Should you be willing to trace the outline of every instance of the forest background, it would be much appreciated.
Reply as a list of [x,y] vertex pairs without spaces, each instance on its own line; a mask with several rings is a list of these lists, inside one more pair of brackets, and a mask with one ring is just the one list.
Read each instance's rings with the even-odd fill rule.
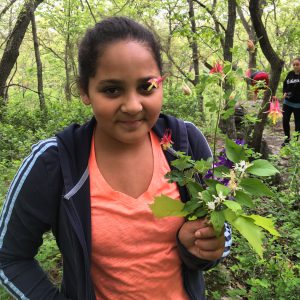
[[[272,95],[282,99],[282,82],[290,68],[292,59],[300,54],[300,4],[298,0],[239,1],[235,0],[218,1],[178,0],[127,1],[123,0],[108,1],[100,0],[1,0],[0,5],[0,203],[1,207],[9,184],[25,156],[30,153],[31,145],[42,139],[50,137],[73,122],[83,123],[91,117],[91,110],[81,104],[76,84],[77,71],[77,49],[79,41],[86,29],[107,16],[121,15],[130,17],[142,23],[153,31],[161,42],[164,60],[164,72],[169,74],[164,86],[164,112],[195,123],[207,137],[213,148],[214,129],[218,123],[217,144],[220,151],[226,134],[232,139],[243,138],[256,152],[269,160],[280,170],[280,175],[273,178],[268,178],[267,182],[276,193],[272,199],[257,199],[256,213],[273,218],[282,237],[275,239],[269,237],[264,241],[266,250],[263,259],[256,256],[245,241],[234,233],[234,240],[231,256],[216,268],[206,273],[208,299],[299,299],[300,289],[300,250],[299,189],[300,173],[299,169],[300,145],[296,140],[282,150],[269,153],[272,137],[278,133],[267,119],[267,112]],[[59,285],[62,273],[60,255],[51,233],[47,233],[37,258],[55,284]],[[257,102],[252,101],[253,91],[245,73],[248,68],[255,70],[264,70],[270,73],[270,86]],[[208,73],[217,63],[222,64],[226,78],[220,95],[220,82]],[[6,291],[0,287],[0,299],[13,299]],[[237,107],[243,107],[237,123]],[[218,106],[222,108],[220,121],[218,117]]]

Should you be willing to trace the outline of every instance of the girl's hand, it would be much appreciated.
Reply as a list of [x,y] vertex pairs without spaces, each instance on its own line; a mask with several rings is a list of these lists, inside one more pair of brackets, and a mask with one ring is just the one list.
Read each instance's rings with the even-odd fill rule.
[[186,248],[190,253],[202,259],[207,260],[215,260],[221,258],[224,251],[225,245],[225,238],[223,233],[218,237],[216,237],[213,227],[206,222],[208,222],[206,218],[202,218],[194,221],[189,221],[185,222],[179,231],[178,237],[180,241]]

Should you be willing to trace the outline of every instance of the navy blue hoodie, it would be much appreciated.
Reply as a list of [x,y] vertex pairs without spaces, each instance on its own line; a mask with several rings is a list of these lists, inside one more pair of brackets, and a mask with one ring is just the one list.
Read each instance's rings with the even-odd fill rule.
[[[96,122],[94,118],[83,126],[74,124],[59,133],[53,138],[40,142],[32,147],[32,152],[24,161],[10,186],[3,208],[0,221],[0,281],[16,299],[33,299],[38,300],[49,299],[95,300],[95,295],[90,273],[91,243],[91,220],[88,163],[92,135]],[[191,123],[186,123],[171,116],[161,115],[153,129],[160,139],[168,127],[172,132],[173,148],[187,153],[195,159],[211,157],[211,152],[206,140],[199,130]],[[219,261],[205,261],[194,256],[185,249],[177,238],[179,254],[182,260],[182,271],[185,288],[191,300],[200,300],[205,299],[205,290],[202,272],[215,266]],[[34,258],[43,241],[42,237],[45,232],[52,230],[63,259],[63,279],[60,291],[50,282],[45,273]],[[230,228],[226,227],[225,234],[226,240],[224,256],[228,254],[231,241]],[[188,195],[185,188],[179,187],[182,202],[188,201]],[[164,152],[169,162],[175,159],[171,153]]]

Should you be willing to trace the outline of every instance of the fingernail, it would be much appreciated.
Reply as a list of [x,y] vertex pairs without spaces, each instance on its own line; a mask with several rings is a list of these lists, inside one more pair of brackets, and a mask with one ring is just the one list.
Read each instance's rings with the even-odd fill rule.
[[195,233],[195,237],[199,238],[200,236],[201,238],[201,232],[200,231],[196,231]]

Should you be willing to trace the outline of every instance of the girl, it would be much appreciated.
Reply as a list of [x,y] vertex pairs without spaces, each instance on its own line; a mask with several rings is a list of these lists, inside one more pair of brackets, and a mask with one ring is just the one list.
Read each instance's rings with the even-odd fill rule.
[[293,70],[288,73],[284,81],[283,86],[283,95],[284,99],[283,106],[283,126],[285,137],[284,143],[281,145],[284,146],[290,141],[290,122],[291,114],[294,113],[295,131],[300,133],[300,57],[298,57],[293,60]]
[[[88,30],[79,47],[79,85],[82,101],[91,106],[95,117],[83,126],[73,124],[54,138],[35,144],[31,155],[24,161],[11,186],[2,212],[0,238],[1,281],[16,299],[70,299],[74,300],[107,299],[205,299],[205,293],[202,272],[214,266],[229,253],[230,239],[230,230],[227,225],[223,236],[216,237],[214,231],[204,220],[189,221],[179,218],[156,219],[148,208],[155,195],[164,194],[182,201],[189,200],[185,188],[167,182],[164,176],[170,169],[169,163],[174,157],[160,147],[160,141],[166,129],[172,130],[173,149],[188,152],[194,159],[209,158],[211,152],[205,139],[194,125],[160,113],[163,95],[161,80],[162,65],[159,46],[152,33],[132,20],[122,17],[115,17],[104,20]],[[42,241],[43,232],[52,229],[63,258],[63,280],[61,290],[57,290],[49,281],[34,258]]]

